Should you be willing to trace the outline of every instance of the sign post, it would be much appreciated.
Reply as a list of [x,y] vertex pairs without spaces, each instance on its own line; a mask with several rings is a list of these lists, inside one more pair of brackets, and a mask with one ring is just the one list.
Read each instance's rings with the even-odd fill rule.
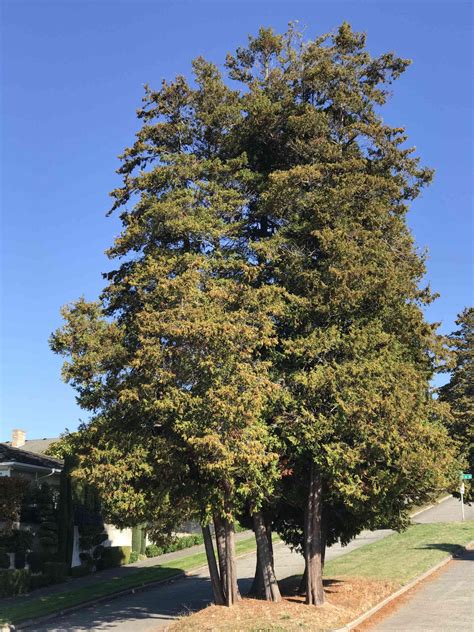
[[473,475],[469,473],[465,473],[461,472],[460,475],[460,491],[461,501],[462,517],[462,521],[465,521],[464,498],[465,487],[464,484],[464,480],[471,480]]

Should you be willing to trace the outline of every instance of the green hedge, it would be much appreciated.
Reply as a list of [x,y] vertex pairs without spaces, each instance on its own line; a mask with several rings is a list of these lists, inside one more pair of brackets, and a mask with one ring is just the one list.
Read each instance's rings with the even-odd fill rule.
[[27,593],[30,587],[31,575],[30,571],[25,569],[20,569],[16,570],[0,570],[0,596],[2,597],[13,596]]
[[4,549],[0,549],[0,569],[9,569],[10,565],[10,557],[7,552]]
[[113,547],[108,547],[104,548],[101,559],[97,563],[98,570],[102,570],[128,564],[130,559],[131,551],[131,546],[115,546]]
[[183,536],[178,538],[166,546],[162,547],[152,544],[147,546],[145,553],[147,557],[153,557],[172,552],[188,548],[193,546],[203,544],[203,539],[202,535],[195,535]]
[[44,574],[50,581],[50,583],[60,583],[65,581],[67,577],[68,573],[68,564],[65,562],[45,562],[44,567]]
[[81,565],[73,567],[70,570],[70,575],[74,578],[83,577],[92,574],[93,567],[91,565],[87,564],[81,564]]
[[38,573],[43,571],[45,562],[46,562],[45,555],[39,552],[35,551],[30,551],[27,555],[26,559],[29,565],[30,569],[32,573]]
[[30,590],[34,590],[46,587],[52,584],[51,578],[45,575],[41,574],[42,575],[32,575],[30,581]]

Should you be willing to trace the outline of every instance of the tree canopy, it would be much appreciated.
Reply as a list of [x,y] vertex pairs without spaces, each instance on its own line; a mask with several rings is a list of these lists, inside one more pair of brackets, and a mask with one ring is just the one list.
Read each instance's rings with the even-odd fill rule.
[[[65,325],[52,336],[52,350],[67,357],[62,376],[77,389],[79,405],[92,412],[92,420],[68,441],[81,456],[82,472],[100,488],[110,513],[119,524],[147,522],[169,530],[180,516],[196,514],[203,523],[223,521],[227,554],[232,558],[232,522],[241,514],[253,515],[267,597],[278,598],[265,539],[264,509],[281,525],[281,534],[304,549],[307,565],[307,602],[322,603],[321,569],[326,541],[345,540],[380,521],[403,528],[409,508],[446,486],[455,468],[454,450],[429,387],[442,348],[434,326],[425,321],[422,308],[434,298],[428,288],[419,287],[426,268],[405,221],[409,205],[433,176],[408,146],[405,130],[387,125],[379,114],[389,95],[389,86],[410,64],[390,53],[373,58],[366,48],[366,38],[345,23],[336,31],[306,42],[291,24],[284,35],[264,28],[226,60],[224,77],[216,65],[201,58],[194,60],[192,82],[181,76],[155,90],[147,87],[138,116],[142,124],[135,141],[121,156],[122,185],[111,194],[124,227],[107,254],[118,266],[105,275],[107,284],[98,302],[79,301],[63,309]],[[222,565],[225,593],[235,582]]]

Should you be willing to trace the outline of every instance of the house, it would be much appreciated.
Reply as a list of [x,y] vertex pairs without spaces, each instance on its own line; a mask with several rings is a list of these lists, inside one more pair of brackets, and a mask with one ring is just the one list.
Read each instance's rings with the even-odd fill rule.
[[10,442],[6,442],[6,445],[15,448],[20,448],[23,450],[37,454],[45,454],[50,445],[59,440],[58,437],[28,440],[25,431],[20,429],[14,429],[12,432],[12,439]]
[[37,481],[48,478],[48,482],[53,485],[59,484],[59,479],[63,464],[61,460],[12,446],[10,442],[8,443],[0,443],[0,476],[10,476],[21,475],[29,479]]
[[[40,484],[44,482],[58,487],[63,466],[63,461],[43,454],[58,438],[27,439],[25,431],[18,429],[13,429],[11,442],[0,443],[0,476],[22,476]],[[110,524],[103,525],[109,539],[103,542],[103,546],[132,546],[132,528],[119,529]],[[78,528],[75,524],[74,529],[72,566],[80,565],[80,550],[79,545],[80,537]]]

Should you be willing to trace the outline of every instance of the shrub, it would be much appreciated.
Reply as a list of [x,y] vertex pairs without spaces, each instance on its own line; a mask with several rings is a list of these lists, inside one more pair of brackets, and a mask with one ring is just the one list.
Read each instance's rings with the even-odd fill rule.
[[127,564],[130,558],[131,550],[131,546],[116,546],[104,548],[102,557],[97,564],[97,568],[101,570],[115,567]]
[[163,550],[155,544],[151,544],[146,547],[145,552],[146,557],[150,558],[151,557],[155,557],[161,555],[163,552]]
[[81,565],[73,567],[70,570],[70,574],[73,578],[77,578],[86,576],[91,574],[92,572],[92,566],[88,564],[81,564]]
[[66,580],[68,573],[68,565],[64,562],[45,562],[44,567],[44,575],[50,579],[51,583],[60,583]]
[[133,549],[130,555],[129,562],[130,563],[132,563],[138,561],[139,557],[139,553],[137,551],[133,551]]
[[92,566],[93,564],[93,559],[90,553],[88,552],[82,552],[80,553],[79,554],[79,559],[81,560],[81,564],[86,564]]
[[99,545],[95,547],[95,548],[92,555],[93,559],[97,561],[98,560],[102,558],[105,548],[103,545]]
[[35,551],[30,551],[27,555],[26,559],[29,565],[30,569],[32,573],[38,573],[43,571],[44,565],[46,560],[44,555],[40,553]]
[[34,590],[48,586],[53,583],[50,577],[43,574],[39,575],[32,575],[30,579],[30,590]]
[[31,576],[30,571],[25,569],[14,570],[4,570],[0,571],[0,597],[13,596],[26,593],[29,591]]
[[183,536],[162,547],[152,544],[147,546],[145,551],[146,557],[153,557],[161,555],[164,553],[168,553],[180,550],[204,543],[201,535],[195,535]]
[[0,549],[0,569],[9,569],[10,565],[10,557],[5,549]]
[[26,555],[25,552],[21,551],[16,551],[18,552],[15,552],[14,560],[14,564],[16,569],[21,569],[25,568],[26,559]]

